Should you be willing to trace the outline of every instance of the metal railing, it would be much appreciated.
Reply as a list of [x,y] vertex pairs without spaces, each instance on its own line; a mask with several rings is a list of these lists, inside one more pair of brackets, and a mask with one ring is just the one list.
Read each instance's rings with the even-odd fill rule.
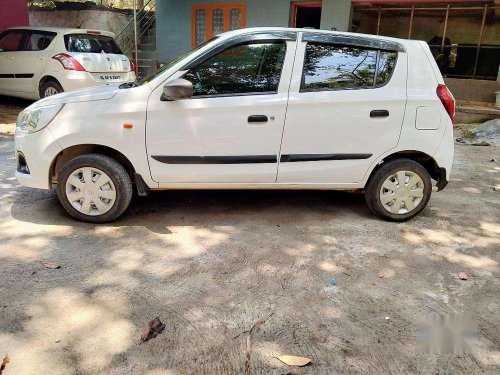
[[139,48],[139,41],[148,31],[155,28],[156,24],[156,0],[150,0],[145,3],[145,5],[139,10],[134,9],[134,18],[128,22],[121,32],[117,34],[116,39],[124,54],[135,60],[136,68],[138,64],[137,52]]
[[[442,33],[440,37],[440,42],[438,45],[430,44],[431,49],[434,48],[440,50],[441,54],[447,49],[455,48],[470,49],[475,49],[475,55],[473,67],[469,74],[455,75],[459,77],[478,79],[496,79],[492,76],[482,77],[478,74],[479,57],[482,50],[500,47],[496,46],[483,45],[483,36],[488,12],[494,12],[500,10],[500,6],[493,4],[484,3],[483,5],[475,6],[462,6],[458,4],[454,6],[443,0],[444,6],[428,6],[422,5],[400,6],[385,6],[371,7],[360,5],[354,5],[354,12],[359,12],[376,13],[377,15],[375,34],[379,35],[381,31],[382,14],[394,12],[407,12],[409,19],[408,34],[408,39],[411,39],[414,26],[414,19],[419,12],[440,13],[444,19]],[[450,11],[463,11],[467,12],[478,11],[481,13],[480,18],[481,22],[476,44],[471,45],[456,44],[446,44],[449,25]]]

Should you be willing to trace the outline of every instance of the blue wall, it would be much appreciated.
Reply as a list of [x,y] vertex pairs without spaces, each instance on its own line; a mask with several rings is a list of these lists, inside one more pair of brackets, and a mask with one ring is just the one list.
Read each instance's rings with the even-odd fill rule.
[[[156,0],[157,16],[157,49],[160,62],[166,62],[185,52],[191,48],[191,11],[193,5],[212,3],[247,3],[247,18],[246,23],[247,27],[270,26],[289,27],[291,0]],[[335,28],[340,31],[348,31],[351,14],[351,0],[323,0],[321,28],[329,30]]]

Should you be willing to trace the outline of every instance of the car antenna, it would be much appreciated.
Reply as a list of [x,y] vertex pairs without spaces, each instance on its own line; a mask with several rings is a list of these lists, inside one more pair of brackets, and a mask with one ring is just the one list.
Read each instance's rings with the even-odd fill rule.
[[77,28],[77,29],[81,29],[82,25],[84,21],[83,19],[80,24]]

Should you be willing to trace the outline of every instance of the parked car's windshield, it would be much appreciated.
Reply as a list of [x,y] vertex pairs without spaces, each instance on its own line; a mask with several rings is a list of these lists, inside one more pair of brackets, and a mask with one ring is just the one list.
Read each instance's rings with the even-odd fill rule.
[[138,84],[141,85],[151,81],[176,64],[180,61],[188,57],[199,50],[204,47],[218,38],[217,36],[212,38],[199,45],[193,49],[179,56],[173,60],[162,66],[151,74],[145,77],[138,80]]
[[64,36],[65,45],[68,52],[93,53],[123,54],[116,43],[111,37],[102,35],[86,34],[68,34]]

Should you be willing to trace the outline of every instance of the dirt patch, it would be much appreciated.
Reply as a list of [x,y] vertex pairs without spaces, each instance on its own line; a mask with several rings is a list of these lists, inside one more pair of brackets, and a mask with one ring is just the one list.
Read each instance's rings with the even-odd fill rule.
[[[443,192],[433,194],[429,206],[415,219],[402,225],[380,221],[370,214],[361,195],[326,191],[188,191],[156,192],[145,198],[135,198],[124,218],[114,223],[99,226],[75,222],[64,214],[54,192],[20,187],[13,176],[15,165],[13,137],[0,137],[0,358],[8,353],[10,360],[4,375],[13,374],[243,374],[246,368],[252,374],[380,374],[401,373],[500,374],[498,315],[500,308],[500,200],[494,187],[500,180],[500,160],[498,148],[457,145],[452,181]],[[468,316],[479,326],[468,349],[452,354],[446,346],[441,353],[427,354],[420,350],[416,340],[419,324],[435,314],[446,318]],[[139,346],[138,342],[148,321],[157,316],[165,326],[161,334]],[[312,361],[305,367],[290,367],[276,358],[285,355],[305,357]],[[264,317],[266,322],[252,333],[249,346],[249,329]],[[45,268],[42,261],[61,265],[56,269]]]

